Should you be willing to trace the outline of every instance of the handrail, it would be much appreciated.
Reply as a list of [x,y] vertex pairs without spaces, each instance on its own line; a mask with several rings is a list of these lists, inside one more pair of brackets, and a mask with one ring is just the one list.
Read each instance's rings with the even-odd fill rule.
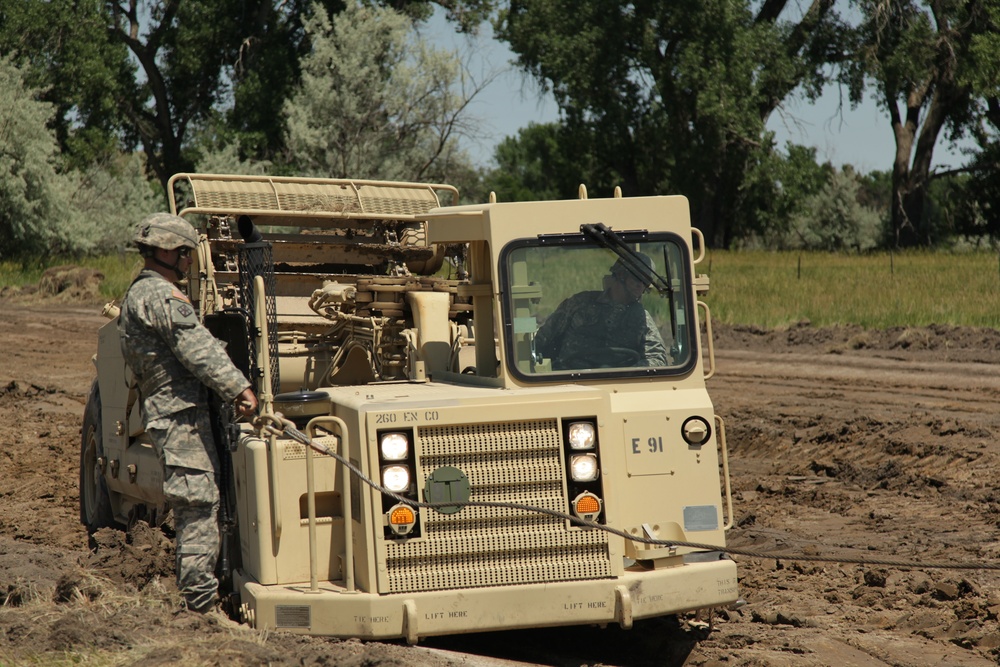
[[[306,446],[308,531],[310,566],[310,592],[314,593],[318,592],[318,548],[316,536],[315,495],[314,477],[313,448]],[[351,517],[352,511],[350,491],[350,471],[343,467],[344,474],[342,479],[344,486],[341,496],[343,500],[343,515],[345,534],[345,550],[343,566],[346,592],[354,592],[353,547],[352,522]],[[347,428],[345,422],[336,416],[326,415],[312,418],[306,426],[306,435],[314,440],[316,427],[330,424],[338,427],[339,435],[334,433],[341,445],[341,455],[347,457]]]
[[705,258],[705,243],[704,236],[700,229],[693,227],[691,229],[692,235],[697,236],[699,240],[698,247],[699,245],[699,255],[693,259],[693,264],[697,265]]
[[734,522],[732,496],[728,460],[728,448],[724,421],[721,416],[715,415],[718,434],[717,438],[721,452],[721,457],[726,500],[727,506],[727,520],[723,527],[724,532],[733,528]]
[[[257,341],[258,366],[263,372],[259,389],[260,412],[270,414],[273,410],[273,395],[271,391],[271,383],[269,349],[267,342],[269,337],[265,298],[265,285],[263,277],[259,275],[254,277],[255,314],[258,342]],[[273,548],[276,553],[282,530],[280,503],[280,479],[278,471],[278,445],[276,437],[273,433],[268,441],[268,455],[270,471],[270,483],[272,516],[272,532]]]
[[714,376],[716,368],[714,353],[714,345],[710,309],[707,303],[697,300],[696,306],[705,310],[705,317],[707,344],[707,348],[709,359],[709,371],[704,375],[704,379],[707,380]]

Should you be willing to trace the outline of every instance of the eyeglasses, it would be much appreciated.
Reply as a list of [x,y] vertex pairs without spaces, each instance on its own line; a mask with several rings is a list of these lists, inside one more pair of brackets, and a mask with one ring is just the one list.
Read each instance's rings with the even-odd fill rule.
[[191,254],[191,248],[185,247],[180,247],[175,250],[178,252],[179,257],[184,258],[190,258]]

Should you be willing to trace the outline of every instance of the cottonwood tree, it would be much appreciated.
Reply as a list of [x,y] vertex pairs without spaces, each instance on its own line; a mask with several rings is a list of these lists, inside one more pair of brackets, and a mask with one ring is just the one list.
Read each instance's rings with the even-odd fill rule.
[[986,26],[970,38],[971,65],[960,80],[972,89],[973,104],[969,129],[978,149],[970,161],[966,175],[952,185],[950,202],[959,232],[978,237],[986,237],[995,242],[1000,238],[1000,3],[988,3],[980,18]]
[[929,182],[934,175],[931,168],[936,143],[943,134],[955,140],[976,123],[978,104],[972,84],[978,73],[995,68],[997,52],[995,45],[991,58],[976,57],[973,46],[991,40],[997,29],[995,0],[854,0],[862,15],[860,48],[853,66],[852,101],[861,101],[865,91],[865,81],[874,81],[874,98],[885,113],[895,141],[895,152],[892,163],[891,219],[894,245],[901,246],[931,243],[933,234],[924,214]]
[[72,165],[83,167],[94,161],[107,160],[121,148],[132,149],[134,145],[117,101],[137,95],[132,64],[128,61],[128,52],[124,45],[111,40],[108,31],[108,13],[101,2],[27,2],[0,3],[0,54],[8,54],[21,70],[26,83],[37,90],[39,99],[53,104],[54,112],[49,122],[64,156]]
[[[344,10],[344,0],[94,0],[85,2],[49,2],[25,1],[0,3],[0,54],[17,53],[31,84],[45,91],[43,96],[57,107],[51,123],[62,149],[81,167],[91,160],[104,159],[118,150],[142,149],[153,174],[163,185],[174,172],[190,169],[199,160],[199,135],[210,134],[213,143],[237,144],[243,153],[239,158],[270,159],[282,153],[284,132],[281,109],[299,78],[299,59],[310,50],[303,23],[317,5],[332,15]],[[438,2],[459,29],[472,30],[489,11],[493,0],[445,0]],[[422,21],[433,11],[429,0],[384,0],[388,4]]]
[[752,3],[736,0],[631,1],[587,0],[511,0],[509,8],[501,12],[497,31],[518,56],[518,63],[553,93],[560,108],[562,125],[578,140],[562,149],[577,163],[593,167],[581,177],[605,192],[620,183],[626,194],[683,193],[691,200],[695,222],[712,246],[726,246],[761,225],[754,212],[765,193],[746,188],[748,172],[767,162],[774,148],[772,136],[764,130],[769,116],[796,88],[815,98],[831,75],[829,66],[847,58],[850,33],[833,8],[834,0],[816,0],[803,6],[781,0]]
[[341,14],[331,17],[320,7],[305,25],[313,50],[302,60],[302,80],[285,107],[288,131],[289,162],[300,172],[318,176],[418,180],[448,180],[452,173],[467,171],[469,160],[458,145],[458,137],[477,128],[468,115],[468,105],[489,80],[472,81],[456,54],[435,49],[414,33],[412,19],[397,11],[353,2]]

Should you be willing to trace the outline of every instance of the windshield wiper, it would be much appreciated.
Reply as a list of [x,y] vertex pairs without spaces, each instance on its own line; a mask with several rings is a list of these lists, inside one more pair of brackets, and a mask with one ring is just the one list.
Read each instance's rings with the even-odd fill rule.
[[581,225],[581,232],[585,234],[600,244],[610,249],[621,259],[622,263],[633,276],[644,284],[654,287],[661,296],[666,295],[669,302],[668,306],[672,338],[674,342],[672,346],[674,352],[679,353],[677,318],[674,293],[678,290],[674,286],[670,273],[670,263],[665,246],[663,250],[664,269],[667,276],[663,277],[639,257],[639,253],[622,240],[619,236],[603,223]]
[[675,290],[669,277],[669,264],[665,264],[668,276],[664,278],[640,258],[638,252],[622,240],[619,236],[603,223],[581,225],[581,232],[613,251],[621,259],[622,263],[636,279],[655,288],[659,293],[672,295]]

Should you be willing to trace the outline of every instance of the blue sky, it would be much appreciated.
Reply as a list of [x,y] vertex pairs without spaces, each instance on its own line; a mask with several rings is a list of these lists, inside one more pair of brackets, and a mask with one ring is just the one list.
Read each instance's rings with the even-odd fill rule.
[[[494,39],[487,24],[471,46],[463,37],[456,35],[439,9],[427,28],[439,47],[471,53],[471,69],[474,75],[483,76],[489,72],[499,72],[495,79],[472,103],[471,112],[481,123],[484,131],[481,139],[465,142],[466,148],[477,162],[485,165],[491,160],[494,146],[505,136],[511,136],[531,122],[548,122],[558,118],[558,109],[551,96],[542,94],[537,84],[510,64],[514,57],[505,44]],[[780,112],[772,114],[768,127],[776,133],[780,147],[787,141],[815,147],[819,160],[828,160],[837,167],[850,163],[862,172],[891,169],[894,144],[887,118],[871,101],[853,111],[845,98],[842,111],[838,90],[830,87],[815,105],[791,99]],[[958,151],[949,151],[943,139],[939,139],[932,164],[938,168],[961,166],[963,159]]]

